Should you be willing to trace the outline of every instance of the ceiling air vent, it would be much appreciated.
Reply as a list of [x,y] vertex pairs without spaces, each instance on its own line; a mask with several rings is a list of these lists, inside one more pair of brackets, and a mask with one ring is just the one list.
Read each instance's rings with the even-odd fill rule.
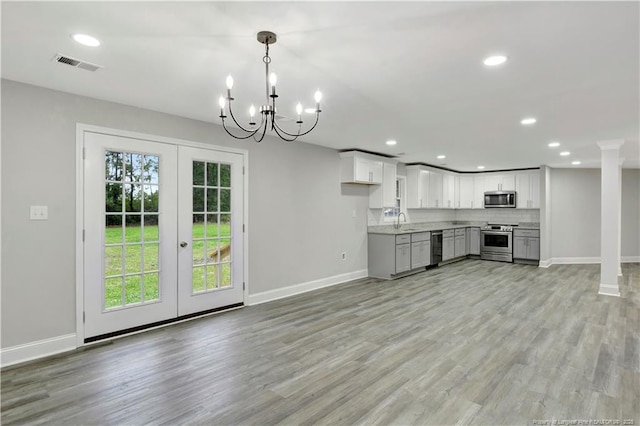
[[64,55],[58,53],[55,58],[56,62],[69,65],[75,67],[94,72],[95,71],[103,67],[99,65],[94,64]]

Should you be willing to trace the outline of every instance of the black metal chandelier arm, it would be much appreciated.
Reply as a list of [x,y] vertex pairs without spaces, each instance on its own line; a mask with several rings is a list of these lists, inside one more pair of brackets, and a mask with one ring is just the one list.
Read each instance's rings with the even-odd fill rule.
[[[297,135],[292,135],[285,132],[277,126],[274,126],[273,128],[277,135],[283,140],[287,142],[291,142],[295,141],[298,137]],[[281,133],[281,130],[284,134],[285,133],[290,136],[294,136],[290,139],[288,138]]]
[[319,112],[316,113],[316,118],[315,122],[311,128],[306,131],[302,133],[292,134],[287,132],[281,127],[280,126],[276,119],[275,121],[275,127],[285,134],[289,136],[296,137],[303,136],[309,133],[317,126],[319,119]]
[[265,137],[268,124],[269,123],[265,123],[264,117],[263,115],[263,119],[261,122],[260,127],[258,127],[258,129],[263,128],[262,134],[261,135],[259,139],[256,139],[255,135],[254,133],[253,138],[256,143],[261,143],[264,138]]
[[236,125],[242,130],[248,133],[251,133],[250,137],[251,136],[256,133],[259,129],[260,128],[253,130],[249,130],[245,129],[242,125],[239,124],[234,115],[232,111],[231,104],[232,102],[230,98],[228,101],[228,106],[229,114],[233,120]]
[[247,139],[255,135],[255,133],[260,129],[258,128],[254,131],[248,133],[250,134],[243,136],[237,136],[230,132],[228,128],[226,126],[224,119],[222,119],[222,124],[224,129],[227,133],[228,134],[233,137],[233,138],[242,140]]

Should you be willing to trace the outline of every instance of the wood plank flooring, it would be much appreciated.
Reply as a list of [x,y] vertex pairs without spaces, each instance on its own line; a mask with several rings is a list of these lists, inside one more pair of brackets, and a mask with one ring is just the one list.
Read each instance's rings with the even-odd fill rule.
[[640,264],[623,264],[624,281],[620,298],[598,295],[599,265],[557,265],[547,268],[473,260],[467,260],[394,281],[365,279],[261,305],[220,314],[124,338],[2,371],[1,424],[85,424],[346,425],[534,424],[534,420],[631,420],[640,425]]

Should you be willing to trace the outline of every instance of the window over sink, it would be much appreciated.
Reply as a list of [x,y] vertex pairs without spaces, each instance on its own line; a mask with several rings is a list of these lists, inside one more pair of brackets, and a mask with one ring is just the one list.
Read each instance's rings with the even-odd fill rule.
[[406,189],[406,178],[403,176],[399,176],[396,178],[395,193],[395,207],[385,208],[383,212],[384,222],[395,222],[397,219],[401,211],[406,210],[404,193]]

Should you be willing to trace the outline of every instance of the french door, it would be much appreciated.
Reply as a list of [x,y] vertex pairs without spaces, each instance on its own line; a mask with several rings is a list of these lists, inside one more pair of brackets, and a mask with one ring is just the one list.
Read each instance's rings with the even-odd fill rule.
[[243,302],[243,158],[241,154],[224,152],[99,133],[84,132],[84,268],[84,338],[89,338],[175,318],[184,315]]

